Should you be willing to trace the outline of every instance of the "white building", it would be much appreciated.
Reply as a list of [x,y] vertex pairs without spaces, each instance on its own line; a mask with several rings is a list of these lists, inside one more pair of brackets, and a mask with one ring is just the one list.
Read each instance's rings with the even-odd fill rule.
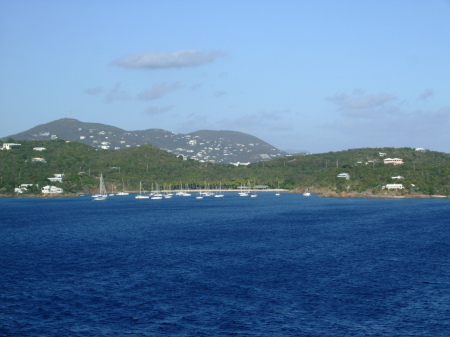
[[243,166],[241,165],[246,166],[250,164],[250,162],[244,163],[243,163],[238,162],[234,163],[229,163],[235,166]]
[[58,194],[63,193],[63,189],[55,186],[46,185],[48,186],[44,186],[41,191],[42,191],[43,194]]
[[350,178],[350,174],[346,173],[341,173],[337,175],[337,178],[345,178],[347,180],[351,179]]
[[404,179],[404,177],[399,175],[399,176],[390,177],[393,179]]
[[25,192],[26,192],[28,187],[33,186],[33,184],[22,184],[17,188],[15,188],[14,192],[17,193],[21,194]]
[[47,149],[44,147],[34,147],[33,150],[38,151],[43,151]]
[[389,190],[392,189],[404,189],[405,187],[401,184],[386,184],[386,186],[382,187],[387,189]]
[[63,179],[65,176],[65,174],[54,174],[54,177],[50,178],[46,178],[49,180],[53,182],[58,182],[62,183]]
[[384,159],[384,164],[391,164],[398,165],[403,164],[403,159],[397,158],[388,158]]
[[1,147],[0,149],[3,150],[9,150],[13,147],[15,146],[19,146],[22,144],[10,143],[3,143],[2,149]]

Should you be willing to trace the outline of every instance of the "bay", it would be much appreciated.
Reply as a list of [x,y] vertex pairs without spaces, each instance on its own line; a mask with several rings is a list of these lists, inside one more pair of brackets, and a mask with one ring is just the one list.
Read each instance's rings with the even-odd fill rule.
[[176,197],[162,200],[136,199],[132,196],[113,196],[104,201],[92,201],[90,197],[42,199],[0,198],[0,336],[362,336],[447,336],[450,329],[450,209],[449,199],[331,199],[289,194],[275,195],[269,192],[258,194],[258,198],[240,197],[233,193],[226,193],[224,198]]

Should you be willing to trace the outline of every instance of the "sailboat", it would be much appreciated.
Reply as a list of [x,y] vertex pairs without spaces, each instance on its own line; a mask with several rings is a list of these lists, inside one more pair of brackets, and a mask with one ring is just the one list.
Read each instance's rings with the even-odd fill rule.
[[172,192],[171,194],[171,186],[170,184],[168,190],[167,190],[165,186],[164,188],[165,192],[164,194],[164,198],[172,198],[173,194]]
[[159,185],[158,183],[154,183],[156,184],[156,188],[153,192],[153,194],[151,198],[152,199],[162,199],[163,197],[163,196],[160,192]]
[[[280,192],[277,191],[275,194],[276,196],[280,196]],[[277,190],[279,190],[279,181],[277,184]]]
[[223,197],[224,197],[224,194],[222,192],[222,188],[220,183],[219,188],[219,193],[214,195],[214,197],[218,198]]
[[311,194],[308,190],[307,188],[306,190],[303,194],[303,196],[310,196]]
[[[250,195],[250,183],[248,180],[248,186],[243,186],[239,187],[241,188],[241,192],[238,193],[240,197],[241,195],[242,197]],[[247,190],[248,191],[243,191],[243,189],[244,187],[248,187]]]
[[140,181],[140,191],[139,195],[135,196],[136,199],[147,199],[150,197],[147,195],[143,195],[142,192],[142,184]]
[[124,191],[124,186],[123,177],[122,180],[122,191],[119,191],[117,194],[117,195],[122,196],[129,195],[129,193]]
[[[249,181],[250,188],[249,193],[251,197],[257,197],[256,191],[255,193],[251,188],[251,185]],[[256,183],[255,184],[256,186]]]
[[107,193],[103,179],[102,173],[100,176],[99,191],[99,193],[93,195],[94,199],[92,199],[97,201],[101,200],[105,200],[107,197],[108,196]]

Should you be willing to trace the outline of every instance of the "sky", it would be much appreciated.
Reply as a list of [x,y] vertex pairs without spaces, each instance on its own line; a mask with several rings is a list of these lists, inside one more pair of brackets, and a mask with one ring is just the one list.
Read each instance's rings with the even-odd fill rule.
[[230,130],[244,132],[260,138],[281,150],[320,153],[366,147],[419,147],[450,153],[450,0],[222,0],[157,0],[85,0],[0,0],[0,137],[6,137],[61,118],[70,117],[86,122],[101,123],[129,130],[162,129],[177,133],[186,133],[202,130]]

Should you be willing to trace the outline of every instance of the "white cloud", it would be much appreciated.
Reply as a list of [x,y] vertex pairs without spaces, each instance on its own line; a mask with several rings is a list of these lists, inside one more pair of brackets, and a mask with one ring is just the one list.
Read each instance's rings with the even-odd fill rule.
[[366,95],[360,90],[355,91],[353,97],[345,94],[337,94],[331,97],[325,97],[326,100],[334,103],[338,106],[338,110],[345,116],[360,117],[370,118],[377,117],[381,114],[392,113],[392,107],[387,104],[393,102],[397,99],[394,95],[383,93],[376,95]]
[[153,116],[156,115],[163,114],[171,110],[172,110],[173,106],[159,107],[153,106],[149,106],[144,112],[144,114]]
[[351,139],[355,146],[412,146],[426,146],[421,144],[426,144],[430,147],[436,147],[439,141],[450,141],[448,133],[450,126],[450,107],[444,107],[435,111],[405,111],[400,105],[392,104],[398,101],[394,96],[389,94],[371,95],[358,94],[358,98],[342,94],[326,98],[326,100],[333,102],[337,105],[337,111],[341,113],[339,118],[322,126],[332,132],[337,132],[336,137]]
[[139,53],[122,57],[111,62],[114,65],[126,68],[137,69],[155,69],[178,68],[197,66],[214,62],[219,58],[225,56],[225,52],[217,51],[185,50],[181,50],[170,53]]
[[162,97],[168,93],[178,89],[179,87],[180,89],[180,85],[178,82],[170,83],[169,84],[165,82],[160,82],[152,85],[152,87],[148,89],[143,91],[137,95],[137,99],[140,100],[153,100],[158,99]]
[[125,101],[130,100],[130,96],[126,91],[120,90],[121,84],[119,81],[114,87],[110,89],[104,100],[105,102],[110,103],[114,101]]

